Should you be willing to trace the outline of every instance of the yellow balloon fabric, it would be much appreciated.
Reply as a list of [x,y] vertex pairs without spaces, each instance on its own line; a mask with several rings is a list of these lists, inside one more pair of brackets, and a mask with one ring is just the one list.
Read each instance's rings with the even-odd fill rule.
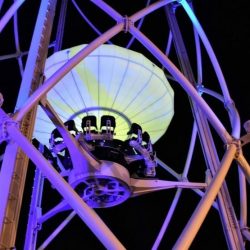
[[[87,115],[95,115],[97,118],[97,124],[99,127],[101,115],[111,115],[116,118],[115,139],[126,140],[131,123],[138,123],[142,127],[143,131],[147,131],[150,135],[153,144],[166,132],[174,113],[174,93],[162,70],[143,55],[134,51],[114,45],[103,44],[95,50],[82,61],[72,70],[47,94],[47,98],[63,122],[73,118],[77,128],[81,131],[81,122],[83,117]],[[45,69],[45,77],[48,78],[86,45],[82,45],[57,52],[52,55],[47,59]],[[42,144],[49,145],[50,134],[55,127],[40,107],[37,113],[34,135]]]

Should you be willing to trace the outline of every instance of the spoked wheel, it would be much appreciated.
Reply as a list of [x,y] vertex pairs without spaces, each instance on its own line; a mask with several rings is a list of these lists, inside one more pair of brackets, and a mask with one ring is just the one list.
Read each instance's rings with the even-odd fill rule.
[[116,178],[108,176],[90,176],[85,179],[75,187],[76,191],[89,206],[95,208],[102,208],[111,207],[119,204],[123,202],[129,198],[131,193],[129,186],[124,182]]

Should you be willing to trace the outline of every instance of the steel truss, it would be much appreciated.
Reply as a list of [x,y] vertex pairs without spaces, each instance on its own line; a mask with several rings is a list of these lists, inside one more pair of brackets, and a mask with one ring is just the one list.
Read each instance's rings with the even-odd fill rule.
[[[176,192],[152,249],[158,249],[174,214],[184,188],[195,191],[201,199],[172,249],[188,249],[191,245],[212,206],[218,211],[228,249],[245,249],[246,242],[250,237],[247,227],[247,190],[246,180],[250,182],[250,167],[242,152],[242,146],[249,141],[248,134],[240,139],[240,119],[233,101],[230,96],[222,71],[208,39],[193,10],[192,2],[184,0],[165,0],[150,2],[142,9],[129,16],[123,16],[109,4],[100,0],[93,0],[92,4],[112,18],[117,23],[102,34],[87,18],[74,0],[70,3],[63,1],[61,5],[55,0],[41,0],[40,7],[25,67],[22,59],[27,53],[21,52],[18,43],[16,53],[0,57],[1,61],[16,59],[19,64],[22,77],[21,85],[14,114],[10,115],[0,108],[1,141],[7,142],[0,173],[0,249],[11,249],[15,246],[17,230],[29,159],[34,163],[36,167],[24,249],[45,249],[49,244],[77,214],[103,245],[106,249],[125,249],[125,246],[92,208],[88,206],[63,177],[43,155],[43,149],[41,145],[37,148],[31,143],[37,106],[41,106],[61,133],[72,157],[78,157],[73,164],[78,164],[80,158],[83,168],[87,161],[92,167],[99,170],[99,163],[89,156],[88,151],[83,147],[79,147],[79,142],[73,138],[50,104],[46,99],[46,94],[69,72],[79,63],[98,47],[105,43],[111,43],[112,38],[123,32],[130,34],[132,38],[129,43],[128,48],[136,39],[169,74],[168,78],[183,89],[187,93],[194,120],[191,140],[186,163],[180,175],[161,160],[157,159],[158,165],[174,177],[177,181],[159,180],[140,180],[130,177],[130,186],[134,188],[132,196],[144,194],[165,189],[176,188]],[[99,35],[55,72],[50,78],[44,80],[43,75],[44,66],[50,47],[55,52],[61,50],[68,4],[73,4],[85,20],[94,30]],[[143,20],[158,9],[164,9],[169,29],[169,36],[165,53],[140,30]],[[191,23],[193,28],[196,57],[197,76],[195,77],[188,53],[188,49],[180,29],[176,12],[180,9],[185,12]],[[192,182],[188,180],[188,176],[198,134],[206,166],[206,179],[202,182]],[[240,214],[236,214],[225,179],[233,163],[237,163],[239,167],[239,180],[240,196],[239,200]],[[202,74],[202,47],[203,45],[216,75],[221,94],[204,87]],[[68,216],[48,237],[39,247],[37,244],[37,238],[42,224],[60,212],[67,210],[72,210]],[[42,214],[41,205],[43,197],[44,178],[46,178],[62,197],[62,201],[46,213]],[[203,95],[208,95],[219,100],[224,104],[230,121],[231,131],[229,131],[206,101]],[[2,16],[0,20],[0,32],[7,26],[9,21],[14,18],[16,24],[20,6],[30,3],[16,0]],[[53,21],[56,11],[60,12],[56,37],[56,41],[51,44],[51,36]],[[179,63],[177,67],[170,59],[170,48],[173,43]],[[226,145],[222,158],[218,153],[214,133],[220,140],[220,144]],[[4,5],[4,1],[0,1],[0,11]],[[18,32],[15,28],[15,36],[18,37]]]

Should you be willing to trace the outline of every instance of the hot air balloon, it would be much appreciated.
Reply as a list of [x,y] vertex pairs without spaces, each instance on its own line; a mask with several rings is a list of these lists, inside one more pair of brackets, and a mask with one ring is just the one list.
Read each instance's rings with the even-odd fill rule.
[[[93,157],[106,163],[97,172],[88,168],[76,170],[70,159],[71,157],[61,135],[42,108],[38,108],[37,115],[33,137],[40,142],[48,147],[60,163],[61,168],[68,170],[69,183],[77,190],[88,204],[93,207],[105,207],[117,205],[133,194],[130,187],[130,176],[156,177],[156,164],[155,153],[152,145],[165,133],[174,113],[174,93],[163,71],[143,55],[134,51],[114,45],[104,44],[97,48],[61,79],[47,94],[47,100],[72,134],[87,145],[88,151]],[[56,52],[47,59],[45,67],[45,77],[48,78],[86,45],[81,45],[71,48]],[[74,172],[78,171],[77,178]]]

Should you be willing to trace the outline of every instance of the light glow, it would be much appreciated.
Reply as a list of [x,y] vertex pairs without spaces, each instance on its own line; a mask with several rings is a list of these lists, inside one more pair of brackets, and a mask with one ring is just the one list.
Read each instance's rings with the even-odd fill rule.
[[[150,134],[152,143],[156,142],[166,131],[173,116],[174,112],[174,93],[162,70],[141,54],[137,52],[114,45],[108,45],[106,44],[99,47],[95,50],[72,70],[51,90],[47,93],[47,98],[63,122],[71,119],[75,120],[77,128],[81,131],[81,121],[84,116],[89,115],[95,115],[97,118],[97,125],[100,126],[100,119],[102,115],[113,115],[116,119],[115,139],[126,140],[131,123],[137,123],[141,125],[142,129]],[[49,77],[69,60],[73,56],[86,45],[81,45],[72,48],[57,52],[47,59],[45,69],[45,78]],[[48,145],[50,134],[55,127],[43,111],[39,107],[35,124],[34,137],[44,144]]]

